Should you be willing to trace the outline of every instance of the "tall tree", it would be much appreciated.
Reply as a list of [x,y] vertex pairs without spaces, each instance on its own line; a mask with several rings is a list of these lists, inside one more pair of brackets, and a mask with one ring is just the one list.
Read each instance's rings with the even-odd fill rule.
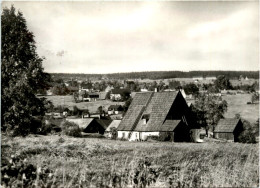
[[220,90],[227,89],[232,89],[232,84],[231,86],[230,80],[223,75],[219,75],[215,81],[214,83],[216,88],[216,89]]
[[196,84],[192,83],[190,83],[185,85],[184,84],[183,88],[186,94],[191,95],[189,94],[197,95],[199,92],[199,88]]
[[40,99],[35,96],[38,89],[49,87],[48,81],[52,80],[49,74],[43,72],[42,63],[43,59],[39,57],[36,51],[36,47],[33,33],[28,30],[25,19],[20,11],[16,12],[15,8],[12,5],[10,9],[6,8],[3,9],[1,17],[1,27],[2,31],[1,36],[2,40],[1,47],[1,59],[2,63],[1,70],[2,87],[1,100],[1,107],[2,131],[9,130],[16,135],[26,135],[33,129],[32,124],[33,116],[39,115],[43,115],[45,110],[44,105],[44,99]]
[[207,132],[208,132],[209,129],[213,129],[211,130],[214,131],[215,127],[220,119],[223,118],[224,118],[224,114],[227,110],[228,105],[226,101],[221,99],[221,98],[216,96],[205,94],[199,94],[196,98],[196,100],[193,108],[192,109],[193,114],[195,114],[197,121],[197,123],[203,127],[205,127]]

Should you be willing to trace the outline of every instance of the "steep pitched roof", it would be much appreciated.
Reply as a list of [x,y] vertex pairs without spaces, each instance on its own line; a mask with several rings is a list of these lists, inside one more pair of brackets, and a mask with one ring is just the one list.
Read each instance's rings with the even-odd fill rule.
[[94,120],[97,121],[105,130],[107,128],[112,121],[113,120],[96,119]]
[[225,119],[220,119],[216,127],[214,132],[226,132],[233,133],[233,132],[235,129],[240,120],[240,119],[231,118],[227,118]]
[[127,130],[129,131],[133,129],[137,124],[142,115],[145,108],[149,102],[153,94],[153,92],[147,92],[145,93],[137,93],[133,99],[127,111],[118,128],[118,130]]
[[111,131],[111,128],[118,128],[119,124],[120,124],[121,120],[113,120],[109,126],[108,126],[106,130],[107,132]]
[[93,118],[84,118],[86,119],[78,118],[67,118],[66,120],[70,122],[77,123],[75,124],[79,125],[79,128],[83,129],[87,128],[90,123],[95,119]]
[[137,131],[162,131],[162,126],[167,115],[177,95],[177,92],[158,92],[153,95],[143,114],[149,114],[150,116],[148,121],[147,124],[144,125],[142,121],[139,121],[139,122],[135,129]]

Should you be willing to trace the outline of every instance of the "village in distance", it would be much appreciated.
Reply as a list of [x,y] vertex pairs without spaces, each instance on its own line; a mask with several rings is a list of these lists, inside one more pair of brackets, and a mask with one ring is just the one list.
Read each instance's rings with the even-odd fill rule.
[[[169,69],[165,71],[139,71],[100,73],[73,73],[62,71],[62,73],[46,72],[44,68],[45,58],[39,56],[37,49],[43,46],[37,44],[34,34],[29,29],[38,29],[31,26],[34,20],[26,17],[31,11],[23,13],[12,4],[9,8],[3,6],[1,15],[2,45],[1,56],[1,187],[58,188],[92,188],[157,188],[212,187],[259,187],[259,71],[218,70],[180,71]],[[62,60],[65,51],[60,51],[55,56]],[[16,4],[23,7],[26,3]],[[156,7],[149,5],[149,10]]]

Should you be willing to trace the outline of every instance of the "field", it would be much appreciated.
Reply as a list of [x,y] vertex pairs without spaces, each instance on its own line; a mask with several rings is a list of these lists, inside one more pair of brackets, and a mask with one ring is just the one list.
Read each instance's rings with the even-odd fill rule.
[[[258,163],[259,159],[258,144],[221,143],[211,142],[198,144],[194,143],[149,142],[133,142],[92,138],[75,138],[55,135],[49,136],[38,136],[30,135],[29,137],[23,138],[18,137],[14,138],[2,137],[2,164],[11,159],[10,156],[14,155],[22,160],[33,164],[37,169],[36,178],[31,180],[38,186],[61,187],[203,187],[259,187],[259,168]],[[47,174],[45,177],[41,174],[43,171]],[[6,175],[2,174],[7,179]]]
[[231,118],[235,117],[235,114],[239,113],[241,116],[243,118],[251,122],[251,123],[255,123],[256,121],[259,117],[259,104],[251,104],[249,105],[246,103],[251,101],[251,94],[238,94],[236,95],[227,95],[222,97],[222,99],[226,100],[228,103],[228,110],[225,114],[224,116],[227,118]]
[[115,102],[108,100],[98,100],[94,102],[85,102],[75,103],[72,95],[67,95],[65,96],[44,96],[44,97],[53,102],[54,106],[63,105],[67,107],[71,107],[76,106],[81,109],[87,109],[92,113],[96,113],[99,106],[102,106],[107,110],[110,105],[114,105],[119,104],[123,105],[125,103],[123,102]]
[[[234,118],[236,114],[240,114],[242,118],[246,119],[247,120],[252,123],[255,123],[259,117],[259,104],[249,104],[248,106],[247,102],[251,102],[251,94],[238,94],[236,95],[228,95],[222,96],[222,99],[227,101],[228,105],[228,107],[227,111],[224,115],[225,118]],[[194,103],[194,100],[188,100],[188,102]]]

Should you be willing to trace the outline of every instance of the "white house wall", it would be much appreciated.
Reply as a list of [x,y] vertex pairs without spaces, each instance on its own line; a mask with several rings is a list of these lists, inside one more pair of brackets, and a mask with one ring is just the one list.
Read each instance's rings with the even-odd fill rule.
[[[142,132],[132,131],[134,132],[128,131],[118,131],[118,139],[123,139],[121,138],[127,139],[130,141],[145,140],[147,140],[147,137],[150,136],[159,136],[159,132]],[[131,136],[130,139],[129,139],[129,135],[131,132]],[[124,138],[123,136],[124,134]]]
[[128,139],[128,134],[129,136],[130,131],[118,131],[118,138],[121,139],[121,138]]
[[130,141],[145,140],[143,141],[147,140],[148,135],[149,136],[159,136],[159,132],[141,132],[133,131],[131,134],[131,136],[129,140]]

